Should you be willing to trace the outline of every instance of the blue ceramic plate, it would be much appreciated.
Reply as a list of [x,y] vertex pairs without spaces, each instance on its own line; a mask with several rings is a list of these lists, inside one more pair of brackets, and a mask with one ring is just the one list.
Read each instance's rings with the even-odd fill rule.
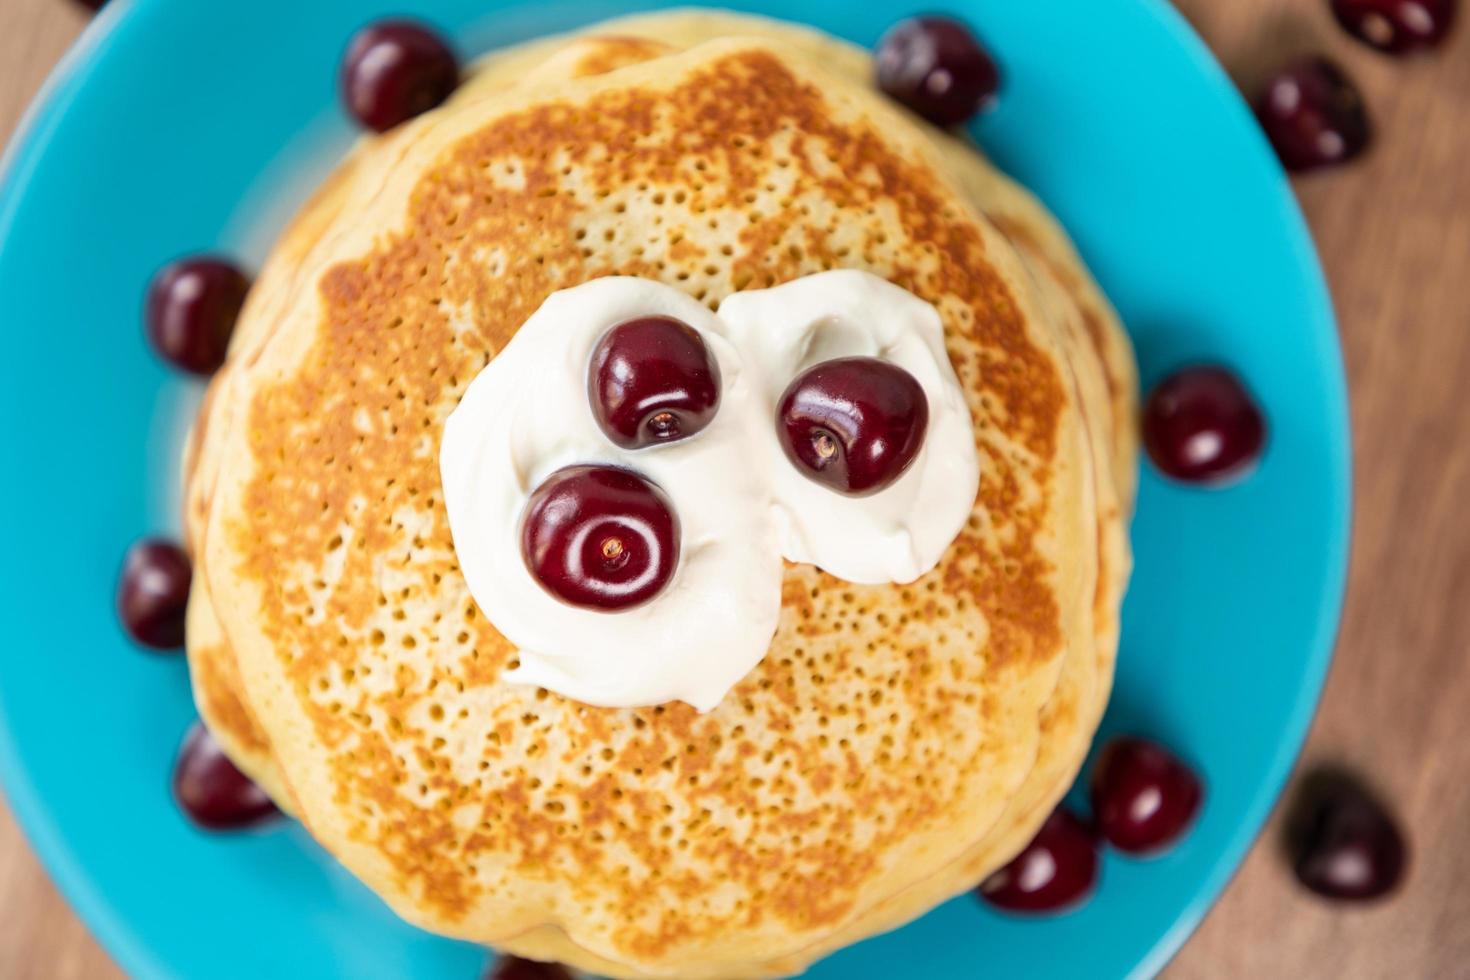
[[[114,0],[53,78],[6,162],[0,193],[0,390],[10,462],[0,486],[9,539],[0,578],[7,647],[0,657],[0,770],[11,805],[63,891],[124,967],[137,977],[473,978],[484,960],[478,949],[421,934],[398,920],[292,827],[241,837],[205,837],[183,821],[166,790],[172,753],[193,716],[183,659],[140,654],[120,633],[111,599],[121,554],[137,535],[177,530],[174,456],[197,391],[151,355],[138,323],[144,286],[159,264],[182,253],[215,247],[257,263],[289,213],[353,137],[335,102],[335,61],[351,31],[373,17],[406,9],[440,25],[469,54],[650,5],[597,0],[257,0],[244,4],[167,0]],[[1098,895],[1082,909],[1052,920],[1008,919],[963,896],[904,929],[833,956],[812,977],[1116,977],[1156,973],[1203,915],[1256,835],[1301,742],[1328,664],[1344,578],[1349,506],[1349,444],[1343,380],[1332,312],[1316,256],[1286,180],[1226,76],[1173,9],[1152,0],[942,0],[938,4],[978,26],[1008,72],[1002,102],[977,129],[987,149],[1059,213],[1134,333],[1146,384],[1187,361],[1225,362],[1247,378],[1272,424],[1267,455],[1248,481],[1216,492],[1171,485],[1145,470],[1133,533],[1137,556],[1113,704],[1103,728],[1155,735],[1202,771],[1209,793],[1200,822],[1179,848],[1151,862],[1106,857]],[[910,8],[907,1],[835,4],[819,0],[754,0],[737,6],[807,22],[866,45]]]

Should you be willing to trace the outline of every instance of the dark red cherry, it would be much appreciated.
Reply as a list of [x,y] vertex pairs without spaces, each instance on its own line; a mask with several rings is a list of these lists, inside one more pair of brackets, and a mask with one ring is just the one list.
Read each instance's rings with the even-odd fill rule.
[[1000,72],[994,61],[967,26],[947,17],[927,16],[901,20],[882,37],[876,50],[875,64],[878,88],[930,122],[946,127],[963,124],[993,102],[1000,85]]
[[368,129],[384,132],[441,104],[452,94],[459,84],[460,72],[456,55],[440,37],[419,23],[407,20],[383,20],[365,27],[354,36],[343,59],[340,82],[343,99],[350,113]]
[[1220,482],[1239,475],[1259,458],[1265,439],[1265,422],[1251,397],[1233,374],[1219,367],[1195,367],[1182,370],[1160,382],[1149,397],[1143,414],[1143,438],[1151,459],[1162,472],[1175,479],[1192,482]]
[[1033,841],[1008,864],[995,872],[980,885],[979,894],[985,901],[1002,909],[1019,912],[1049,912],[1062,910],[1079,902],[1093,890],[1098,874],[1098,857],[1095,838],[1087,826],[1069,812],[1059,808],[1048,817]]
[[147,539],[135,543],[126,554],[117,589],[116,603],[119,616],[126,631],[138,643],[157,650],[177,649],[183,645],[185,637],[185,615],[191,586],[192,568],[188,555],[175,544],[155,539]]
[[1094,766],[1091,784],[1091,798],[1096,825],[1103,838],[1120,850],[1134,854],[1147,854],[1168,847],[1189,827],[1197,813],[1203,797],[1202,785],[1197,776],[1174,755],[1155,743],[1134,737],[1116,737],[1104,746]]
[[1455,19],[1457,0],[1332,0],[1331,7],[1336,17],[1345,29],[1368,45],[1390,54],[1407,54],[1419,52],[1436,46],[1446,38]]
[[1371,142],[1371,126],[1363,98],[1354,84],[1337,66],[1324,58],[1314,57],[1289,64],[1269,80],[1254,103],[1257,117],[1283,164],[1289,171],[1302,172],[1345,162],[1361,154]]
[[235,767],[203,724],[197,721],[187,734],[176,761],[172,780],[174,796],[189,819],[202,828],[210,830],[239,830],[259,825],[279,816],[279,812],[266,793]]
[[594,349],[588,369],[588,392],[594,416],[607,437],[622,448],[633,449],[679,440],[693,435],[708,425],[718,410],[721,377],[718,365],[699,333],[686,323],[668,316],[648,316],[627,321],[610,328]]
[[838,492],[855,497],[877,493],[895,482],[912,464],[922,445],[928,422],[928,402],[920,385],[909,373],[891,363],[868,357],[848,357],[821,362],[799,375],[785,391],[778,406],[777,435],[788,458],[805,476]]
[[174,262],[158,272],[150,284],[145,305],[145,324],[150,341],[161,355],[176,366],[200,375],[210,375],[224,363],[230,338],[249,289],[249,279],[237,267],[225,260],[208,256],[198,256]]
[[611,611],[630,608],[653,598],[670,581],[679,557],[680,527],[670,500],[657,486],[634,472],[610,466],[578,465],[559,469],[531,494],[522,526],[522,555],[529,570],[546,591],[571,605]]
[[565,967],[557,963],[541,962],[508,955],[503,955],[496,958],[485,975],[485,980],[573,980],[572,975]]
[[1407,862],[1407,848],[1400,830],[1386,808],[1355,778],[1338,770],[1323,770],[1304,778],[1287,824],[1288,846],[1291,850],[1296,876],[1305,887],[1327,898],[1343,900],[1365,900],[1378,898],[1394,890],[1402,879]]

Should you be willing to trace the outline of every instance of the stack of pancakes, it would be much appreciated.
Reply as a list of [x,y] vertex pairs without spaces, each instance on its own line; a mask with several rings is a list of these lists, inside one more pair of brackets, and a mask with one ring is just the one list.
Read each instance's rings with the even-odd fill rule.
[[[873,90],[867,53],[788,24],[690,11],[628,20],[503,52],[481,64],[449,104],[357,149],[298,217],[263,270],[188,446],[186,521],[196,567],[188,624],[189,656],[199,710],[230,756],[402,916],[430,930],[616,977],[759,977],[791,974],[842,945],[902,923],[977,882],[1024,846],[1076,775],[1109,692],[1129,559],[1124,528],[1134,486],[1136,374],[1118,321],[1053,218],[966,143],[923,124]],[[787,565],[780,625],[765,659],[707,715],[678,702],[644,709],[601,709],[501,680],[517,653],[474,605],[457,565],[439,481],[439,434],[468,384],[550,293],[607,274],[649,276],[715,305],[728,294],[843,266],[876,272],[937,306],[972,415],[982,481],[971,519],[935,570],[910,585],[854,586],[807,565]]]

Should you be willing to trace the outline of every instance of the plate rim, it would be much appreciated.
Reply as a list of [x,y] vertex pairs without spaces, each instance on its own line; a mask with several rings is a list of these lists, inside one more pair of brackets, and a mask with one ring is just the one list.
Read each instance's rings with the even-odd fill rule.
[[1278,179],[1276,193],[1291,227],[1291,238],[1302,281],[1311,288],[1310,303],[1321,311],[1319,342],[1332,369],[1327,372],[1330,426],[1327,449],[1336,492],[1330,501],[1331,552],[1325,556],[1322,600],[1315,612],[1312,644],[1303,662],[1303,678],[1290,713],[1281,729],[1274,754],[1231,839],[1172,926],[1130,972],[1131,979],[1157,976],[1190,938],[1239,871],[1283,793],[1321,703],[1339,637],[1352,552],[1354,496],[1351,411],[1339,321],[1316,242],[1290,178],[1257,122],[1243,92],[1187,17],[1168,0],[1147,0],[1204,74],[1209,75],[1227,110],[1245,117],[1257,155],[1264,155]]
[[[33,784],[30,767],[24,762],[9,719],[0,700],[0,794],[35,857],[71,909],[103,949],[127,975],[142,977],[174,975],[127,924],[126,917],[100,890],[68,844],[57,820]],[[4,261],[22,189],[32,169],[42,157],[75,92],[100,49],[114,36],[116,29],[137,0],[111,0],[96,13],[47,76],[21,116],[0,157],[0,262]]]

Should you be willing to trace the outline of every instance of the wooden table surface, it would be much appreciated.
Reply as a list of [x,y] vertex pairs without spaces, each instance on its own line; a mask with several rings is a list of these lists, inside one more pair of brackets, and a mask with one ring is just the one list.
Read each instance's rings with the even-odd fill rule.
[[[1280,813],[1275,816],[1220,902],[1168,969],[1170,978],[1470,978],[1470,726],[1470,522],[1460,512],[1470,487],[1470,112],[1470,22],[1437,55],[1408,63],[1382,58],[1338,31],[1323,0],[1178,0],[1182,8],[1242,85],[1252,87],[1266,68],[1289,55],[1323,50],[1338,58],[1363,87],[1376,119],[1379,141],[1369,158],[1351,168],[1298,181],[1298,190],[1320,247],[1339,310],[1352,398],[1355,460],[1355,534],[1348,600],[1335,664],[1301,764],[1342,763],[1366,775],[1399,808],[1415,851],[1407,884],[1393,900],[1362,909],[1326,905],[1299,890],[1280,854]],[[120,974],[59,897],[6,812],[0,807],[0,975],[15,980],[98,980]],[[0,0],[0,134],[9,134],[49,70],[87,20],[85,11],[66,0]]]

